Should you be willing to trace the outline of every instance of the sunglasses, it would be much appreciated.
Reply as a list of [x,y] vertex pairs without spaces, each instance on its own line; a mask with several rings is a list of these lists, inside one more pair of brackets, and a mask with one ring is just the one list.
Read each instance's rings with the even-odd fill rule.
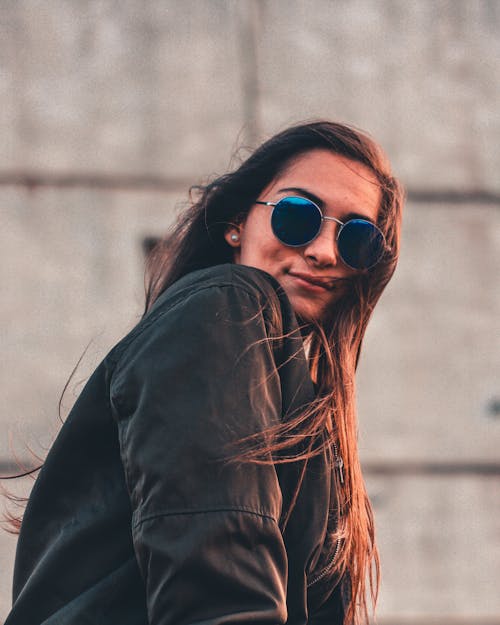
[[370,221],[359,218],[350,219],[345,223],[333,217],[324,216],[320,208],[311,200],[301,197],[292,196],[283,198],[276,202],[255,201],[255,203],[273,207],[271,218],[271,224],[273,232],[280,242],[287,246],[294,247],[300,247],[306,245],[315,239],[320,233],[323,221],[333,221],[339,224],[336,240],[339,254],[343,262],[352,269],[362,270],[371,268],[380,261],[385,252],[389,250],[382,231]]

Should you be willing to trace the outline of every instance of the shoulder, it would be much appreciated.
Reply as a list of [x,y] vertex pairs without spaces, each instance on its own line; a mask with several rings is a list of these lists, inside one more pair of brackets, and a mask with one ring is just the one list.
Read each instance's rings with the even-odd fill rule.
[[272,276],[266,272],[250,266],[231,264],[222,264],[191,272],[184,276],[164,291],[155,303],[151,310],[151,314],[157,314],[157,310],[165,310],[182,303],[188,306],[192,300],[217,299],[224,299],[229,298],[233,300],[250,298],[265,307],[273,302],[279,305],[283,302],[287,303],[286,295],[278,281]]
[[194,314],[202,312],[210,308],[214,310],[221,309],[236,311],[241,308],[248,312],[252,312],[263,317],[271,334],[282,334],[283,325],[297,324],[291,304],[282,286],[273,276],[266,272],[250,266],[235,264],[221,264],[192,272],[182,277],[162,293],[141,323],[149,324],[160,317],[177,309]]
[[144,320],[146,324],[154,322],[161,317],[165,319],[181,316],[190,323],[201,323],[205,326],[212,317],[218,331],[227,328],[227,324],[217,322],[229,319],[241,321],[260,318],[268,336],[282,335],[283,324],[292,320],[296,323],[292,308],[283,288],[275,278],[266,272],[250,266],[231,264],[221,264],[189,273],[181,278],[162,293]]
[[113,349],[113,361],[117,363],[139,349],[144,348],[151,342],[172,344],[180,337],[185,346],[193,337],[205,341],[211,333],[221,338],[243,333],[255,335],[255,340],[282,336],[284,325],[297,325],[288,299],[278,281],[269,274],[258,269],[242,265],[222,264],[186,274],[161,294],[147,314],[131,332]]

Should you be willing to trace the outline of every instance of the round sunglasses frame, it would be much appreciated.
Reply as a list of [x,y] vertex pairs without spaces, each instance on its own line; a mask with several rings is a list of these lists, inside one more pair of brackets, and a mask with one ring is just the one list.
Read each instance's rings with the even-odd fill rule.
[[[341,260],[348,267],[357,271],[361,271],[370,269],[379,263],[384,254],[390,250],[383,233],[374,223],[366,219],[358,218],[354,218],[344,222],[334,217],[325,216],[318,205],[310,199],[299,196],[287,196],[275,202],[271,202],[258,200],[253,203],[273,207],[271,218],[276,206],[287,200],[295,200],[299,199],[315,207],[319,214],[321,219],[321,224],[317,232],[314,236],[303,243],[297,244],[292,244],[286,243],[279,238],[273,230],[273,232],[280,242],[288,247],[298,248],[307,245],[316,239],[320,234],[323,221],[334,221],[340,225],[335,239]],[[382,251],[376,261],[369,266],[361,268],[355,267],[346,262],[341,252],[338,244],[339,238],[344,227],[353,222],[360,222],[368,224],[374,228],[379,233],[382,238]]]

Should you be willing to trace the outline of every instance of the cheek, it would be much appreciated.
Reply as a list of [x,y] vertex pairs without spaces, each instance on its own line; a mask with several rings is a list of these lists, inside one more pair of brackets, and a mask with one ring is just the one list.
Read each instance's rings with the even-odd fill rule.
[[261,218],[248,220],[243,229],[241,240],[241,258],[243,263],[257,262],[270,262],[274,259],[278,258],[282,253],[281,248],[284,248],[276,238],[272,232],[268,219]]
[[280,243],[272,233],[266,233],[261,235],[256,240],[255,238],[250,241],[246,241],[246,245],[242,244],[242,251],[245,250],[246,256],[250,259],[255,259],[264,264],[269,268],[277,269],[289,260],[293,256],[298,252],[292,248],[287,247]]
[[241,262],[244,264],[257,264],[267,266],[280,258],[280,250],[271,242],[261,240],[257,243],[254,241],[249,242],[249,241],[242,240],[241,251]]

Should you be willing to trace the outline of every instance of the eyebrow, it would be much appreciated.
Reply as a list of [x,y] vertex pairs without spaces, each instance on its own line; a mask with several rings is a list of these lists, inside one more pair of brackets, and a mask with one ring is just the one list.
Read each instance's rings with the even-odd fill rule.
[[[291,192],[296,193],[314,202],[318,207],[322,209],[325,205],[324,201],[313,193],[305,189],[298,187],[290,187],[286,188],[278,189],[278,193],[287,192]],[[350,212],[342,217],[345,223],[351,219],[361,219],[374,223],[372,219],[360,213],[354,212]]]

